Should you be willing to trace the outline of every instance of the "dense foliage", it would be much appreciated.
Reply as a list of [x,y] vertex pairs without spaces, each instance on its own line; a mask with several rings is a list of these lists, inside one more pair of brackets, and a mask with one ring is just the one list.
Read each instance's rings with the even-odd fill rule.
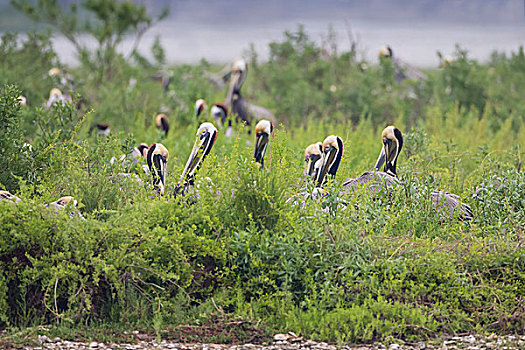
[[[253,141],[245,126],[237,125],[231,139],[222,134],[197,176],[200,197],[194,205],[170,195],[159,198],[133,180],[115,180],[117,173],[134,171],[132,164],[109,161],[129,151],[139,142],[162,142],[169,150],[167,192],[175,186],[191,149],[198,124],[208,118],[207,112],[197,120],[193,106],[196,98],[205,98],[208,104],[224,100],[225,90],[217,91],[203,73],[220,69],[204,62],[194,66],[169,67],[173,77],[167,91],[150,78],[159,66],[145,62],[132,64],[121,56],[114,57],[112,75],[101,78],[85,65],[70,70],[76,83],[72,103],[47,109],[42,107],[56,82],[46,72],[59,63],[46,35],[31,35],[22,42],[9,33],[2,37],[0,71],[0,186],[22,198],[20,203],[0,202],[0,329],[55,323],[71,326],[88,323],[129,324],[159,331],[167,325],[197,325],[220,314],[241,316],[245,321],[262,322],[273,331],[292,331],[317,339],[341,342],[426,338],[446,333],[495,331],[524,333],[525,255],[522,242],[525,223],[525,176],[522,169],[525,141],[525,58],[522,47],[509,57],[496,53],[488,64],[479,64],[458,47],[454,60],[428,73],[427,81],[406,80],[397,85],[390,62],[375,66],[357,60],[354,53],[326,53],[301,29],[296,33],[287,33],[284,41],[270,44],[270,62],[260,63],[252,51],[244,97],[272,110],[280,122],[272,137],[263,172],[252,160]],[[296,206],[286,201],[302,187],[303,149],[308,145],[331,134],[341,135],[346,145],[338,176],[327,185],[328,197]],[[344,178],[357,176],[373,165],[381,146],[379,135],[384,126],[393,123],[404,132],[405,144],[398,165],[402,184],[388,193],[373,196],[365,189],[341,196],[337,190]],[[441,220],[428,199],[435,188],[457,193],[476,212],[474,221]],[[64,195],[74,195],[86,220],[42,206]],[[167,137],[155,129],[154,115],[167,110],[172,129]],[[89,126],[98,122],[110,123],[113,132],[108,138],[88,134]],[[20,93],[28,97],[28,106],[16,105]],[[157,44],[154,50],[162,62],[162,48]]]

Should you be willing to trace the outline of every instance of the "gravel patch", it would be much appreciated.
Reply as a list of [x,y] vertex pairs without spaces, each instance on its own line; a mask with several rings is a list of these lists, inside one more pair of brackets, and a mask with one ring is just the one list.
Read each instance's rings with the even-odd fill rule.
[[133,343],[105,343],[93,341],[88,343],[84,342],[68,341],[59,338],[51,339],[46,336],[39,336],[38,340],[41,345],[32,347],[23,347],[23,349],[32,350],[106,350],[114,349],[129,350],[162,349],[185,350],[297,350],[301,349],[324,350],[424,350],[451,350],[455,349],[474,350],[488,350],[492,349],[503,350],[525,349],[525,336],[514,336],[510,335],[504,336],[494,335],[484,336],[478,335],[456,336],[432,344],[428,344],[423,342],[399,344],[395,343],[387,345],[380,343],[361,345],[341,346],[304,339],[292,333],[286,334],[275,334],[273,343],[265,344],[253,344],[233,345],[211,344],[194,343],[190,344],[184,343],[165,341],[158,343],[154,341],[137,341]]

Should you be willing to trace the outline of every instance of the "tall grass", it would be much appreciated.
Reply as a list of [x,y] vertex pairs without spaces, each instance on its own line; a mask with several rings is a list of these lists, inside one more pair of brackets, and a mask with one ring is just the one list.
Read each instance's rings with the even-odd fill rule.
[[[273,331],[292,331],[317,339],[341,342],[426,338],[459,332],[524,332],[523,306],[525,258],[522,247],[525,218],[525,180],[522,169],[525,134],[522,96],[518,93],[525,77],[523,49],[509,58],[497,53],[488,65],[478,64],[459,48],[454,63],[429,72],[429,81],[395,83],[389,66],[371,66],[366,70],[349,54],[326,56],[303,30],[279,43],[272,43],[270,62],[260,63],[252,56],[245,91],[246,98],[273,110],[280,121],[271,139],[263,172],[252,160],[253,137],[244,125],[236,125],[231,139],[220,132],[217,142],[196,177],[200,197],[196,202],[171,196],[190,152],[199,122],[192,107],[196,98],[205,98],[209,105],[224,98],[226,91],[217,91],[201,74],[215,68],[203,61],[200,65],[172,67],[173,82],[168,93],[148,77],[156,72],[122,60],[111,80],[96,80],[83,66],[72,70],[81,97],[87,102],[78,110],[72,105],[45,110],[41,107],[53,82],[44,77],[50,65],[59,63],[44,37],[21,44],[6,35],[2,40],[2,57],[0,111],[2,123],[1,185],[23,199],[19,204],[0,202],[0,328],[10,328],[52,323],[70,326],[93,322],[139,325],[159,331],[164,324],[199,323],[221,312],[266,324]],[[333,133],[343,137],[345,150],[337,177],[326,185],[330,195],[295,206],[286,201],[303,187],[303,148]],[[401,185],[385,193],[370,195],[366,187],[350,194],[339,194],[340,183],[347,177],[357,177],[372,166],[381,147],[380,133],[383,127],[393,123],[404,132],[405,144],[398,163]],[[151,196],[151,188],[118,178],[117,173],[135,171],[130,164],[109,163],[140,142],[161,142],[170,150],[166,197]],[[429,201],[431,191],[439,189],[455,193],[475,211],[475,219],[467,223],[456,220],[442,220]],[[64,195],[74,195],[86,220],[49,210],[42,205]],[[152,119],[159,110],[167,108],[171,127],[168,137],[156,130]],[[88,135],[89,126],[96,122],[110,122],[113,134],[106,138]],[[25,71],[24,61],[31,45],[31,54],[41,52],[38,74]],[[20,92],[29,95],[30,106],[15,106]],[[33,151],[24,153],[23,139],[32,143]],[[138,172],[146,184],[149,178]]]

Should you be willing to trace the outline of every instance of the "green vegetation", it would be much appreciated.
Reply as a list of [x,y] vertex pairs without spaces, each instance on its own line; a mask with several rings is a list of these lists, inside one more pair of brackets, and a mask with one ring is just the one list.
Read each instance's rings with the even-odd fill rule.
[[[159,62],[130,61],[117,54],[111,57],[112,74],[99,75],[87,63],[70,70],[76,85],[72,103],[47,109],[42,107],[55,83],[46,73],[53,66],[61,66],[45,34],[33,34],[21,43],[15,35],[4,34],[0,48],[0,151],[0,186],[22,198],[21,203],[0,202],[0,327],[24,342],[30,332],[105,338],[104,329],[140,328],[162,337],[178,334],[179,326],[204,327],[235,324],[236,333],[202,332],[212,341],[246,341],[280,331],[292,331],[310,338],[342,343],[425,339],[460,332],[524,333],[525,253],[522,246],[525,223],[525,176],[522,169],[525,141],[525,56],[522,48],[509,57],[496,53],[488,65],[479,64],[458,47],[454,61],[428,73],[427,82],[406,80],[396,85],[391,64],[387,60],[377,67],[356,61],[354,53],[327,54],[301,29],[296,33],[287,33],[283,42],[272,43],[270,62],[260,63],[251,52],[248,77],[243,90],[246,99],[271,109],[281,123],[273,133],[262,172],[252,160],[252,139],[245,126],[237,125],[231,139],[220,132],[215,146],[197,176],[201,198],[193,205],[171,195],[192,147],[198,123],[208,119],[208,111],[197,120],[193,106],[196,98],[205,98],[208,104],[225,99],[226,91],[217,91],[202,73],[219,69],[204,61],[197,65],[170,67],[173,77],[168,92],[152,79],[163,60],[162,46],[152,48]],[[303,149],[308,145],[333,133],[342,136],[346,147],[337,177],[327,184],[328,197],[296,206],[285,202],[302,187]],[[380,149],[380,130],[392,123],[404,132],[405,143],[398,165],[402,186],[374,196],[364,188],[352,194],[340,195],[337,190],[344,178],[358,176],[372,166]],[[141,142],[162,142],[169,150],[167,195],[159,199],[134,181],[108,180],[123,172],[133,171],[132,164],[109,163]],[[428,199],[434,189],[447,190],[460,196],[476,213],[472,222],[441,221]],[[75,196],[85,220],[43,207],[63,195]],[[161,110],[167,110],[171,128],[168,137],[154,128],[154,115]],[[88,136],[89,126],[95,123],[111,123],[110,137]],[[16,105],[18,95],[27,95],[29,106]]]

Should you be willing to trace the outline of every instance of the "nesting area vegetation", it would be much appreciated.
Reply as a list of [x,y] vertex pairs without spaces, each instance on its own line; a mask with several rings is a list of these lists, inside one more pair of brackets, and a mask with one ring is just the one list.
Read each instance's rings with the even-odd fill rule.
[[[396,83],[394,66],[385,59],[377,66],[361,60],[358,51],[338,52],[337,47],[315,43],[303,28],[284,34],[282,41],[270,43],[270,60],[261,63],[253,49],[247,48],[248,76],[243,88],[245,98],[272,111],[277,118],[262,171],[253,158],[254,127],[234,122],[231,138],[220,128],[215,146],[195,177],[200,197],[191,202],[172,195],[202,122],[211,121],[208,111],[196,117],[195,101],[201,97],[210,105],[225,100],[227,86],[219,89],[205,76],[222,68],[203,61],[194,65],[166,66],[162,44],[155,42],[150,60],[136,54],[129,57],[94,53],[75,67],[63,67],[51,44],[49,33],[3,34],[0,47],[0,187],[19,197],[21,202],[0,201],[0,329],[5,340],[24,329],[38,329],[37,333],[105,337],[94,329],[139,329],[161,337],[183,336],[182,329],[222,329],[208,333],[207,341],[262,341],[274,333],[291,331],[308,338],[338,343],[405,340],[415,341],[462,333],[523,333],[525,328],[525,176],[523,169],[525,138],[525,55],[522,47],[510,54],[494,53],[488,63],[479,63],[458,46],[452,60],[426,72],[426,81],[408,79]],[[303,188],[304,148],[332,134],[342,137],[345,148],[338,174],[326,184],[327,196],[305,200],[298,206],[287,200]],[[404,145],[398,161],[399,186],[375,194],[363,187],[351,193],[338,193],[344,178],[358,176],[372,167],[381,148],[381,130],[391,124],[403,131]],[[117,174],[136,171],[130,163],[109,160],[131,152],[141,142],[160,142],[170,151],[164,196],[152,193],[151,178],[137,170],[143,185],[134,180],[111,181]],[[428,199],[433,189],[455,193],[473,210],[474,218],[468,221],[442,217]],[[52,66],[67,70],[75,82],[71,103],[44,108],[48,95],[56,82],[47,73]],[[43,205],[66,195],[75,197],[82,217],[52,210]],[[166,109],[171,128],[168,136],[155,128],[155,114]],[[112,132],[106,137],[88,133],[91,124],[110,123]],[[172,74],[167,91],[152,77],[161,69]],[[27,106],[18,104],[19,95],[27,96]]]

